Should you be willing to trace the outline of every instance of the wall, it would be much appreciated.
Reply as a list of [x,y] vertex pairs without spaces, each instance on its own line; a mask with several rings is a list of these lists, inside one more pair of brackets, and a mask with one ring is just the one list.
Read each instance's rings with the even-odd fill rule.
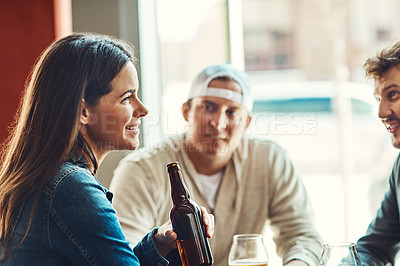
[[[134,43],[137,50],[139,50],[137,14],[137,0],[39,0],[35,1],[25,0],[0,0],[0,7],[0,59],[0,78],[1,82],[0,89],[0,143],[8,137],[8,130],[16,113],[23,90],[25,81],[34,63],[40,54],[52,41],[72,31],[79,32],[94,32],[111,35]],[[106,157],[99,169],[98,177],[104,186],[108,187],[115,167],[126,152],[114,152]],[[54,19],[55,9],[57,14],[62,15],[61,22],[59,17]],[[139,76],[141,67],[137,66]]]
[[119,17],[118,0],[72,0],[72,15],[73,31],[78,32],[94,32],[98,33],[111,35],[116,37],[120,37],[119,22]]
[[[137,50],[139,42],[138,39],[137,6],[137,0],[71,0],[72,6],[72,23],[74,32],[93,32],[110,35],[133,43]],[[114,169],[122,158],[126,155],[125,150],[108,154],[100,166],[97,175],[97,177],[104,187],[109,187],[113,174]],[[140,69],[138,65],[136,66],[140,77]],[[137,53],[135,57],[140,57]]]
[[0,7],[0,76],[1,83],[0,88],[0,114],[0,141],[3,142],[8,134],[8,128],[12,122],[15,113],[17,109],[25,81],[35,61],[40,54],[55,38],[53,0],[28,1],[20,0],[1,0]]

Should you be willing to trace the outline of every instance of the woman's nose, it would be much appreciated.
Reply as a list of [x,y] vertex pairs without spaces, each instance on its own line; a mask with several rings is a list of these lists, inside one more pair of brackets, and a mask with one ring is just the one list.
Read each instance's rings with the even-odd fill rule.
[[138,98],[133,105],[134,110],[133,112],[133,116],[138,118],[143,117],[145,117],[148,113],[149,112],[147,108],[144,105]]

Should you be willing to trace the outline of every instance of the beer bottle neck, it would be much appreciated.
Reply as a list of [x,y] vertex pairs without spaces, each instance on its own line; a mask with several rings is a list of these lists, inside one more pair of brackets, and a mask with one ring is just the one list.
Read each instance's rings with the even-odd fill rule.
[[173,203],[176,204],[180,203],[189,199],[190,197],[188,190],[185,185],[181,174],[179,170],[177,169],[170,168],[168,169],[171,186],[171,192]]

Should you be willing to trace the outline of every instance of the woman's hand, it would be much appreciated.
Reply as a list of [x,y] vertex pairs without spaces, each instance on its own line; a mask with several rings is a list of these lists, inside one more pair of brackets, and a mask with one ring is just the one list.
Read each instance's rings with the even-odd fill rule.
[[[154,237],[156,247],[161,255],[164,257],[173,249],[177,248],[176,244],[177,234],[173,231],[171,222],[169,221],[160,226],[157,232]],[[205,207],[200,207],[202,214],[203,218],[203,222],[206,228],[206,233],[209,238],[213,236],[214,230],[214,215],[208,213]]]

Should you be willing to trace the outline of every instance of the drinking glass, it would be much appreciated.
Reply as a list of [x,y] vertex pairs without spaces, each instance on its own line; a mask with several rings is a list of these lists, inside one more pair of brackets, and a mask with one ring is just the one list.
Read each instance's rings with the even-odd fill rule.
[[239,234],[233,236],[233,243],[229,255],[229,266],[235,266],[239,265],[246,266],[256,266],[254,265],[263,266],[268,266],[268,256],[266,248],[265,248],[263,236],[259,234]]
[[324,245],[323,253],[320,261],[320,265],[327,266],[350,265],[357,266],[361,266],[361,262],[357,252],[355,243],[345,242],[337,242],[333,243],[329,243],[325,244]]

